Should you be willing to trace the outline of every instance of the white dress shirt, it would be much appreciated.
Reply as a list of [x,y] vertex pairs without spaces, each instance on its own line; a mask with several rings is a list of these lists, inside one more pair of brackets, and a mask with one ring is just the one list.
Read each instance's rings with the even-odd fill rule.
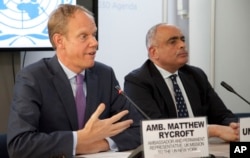
[[174,72],[176,73],[171,73],[158,66],[155,64],[154,64],[160,73],[163,78],[169,89],[172,97],[174,101],[176,110],[177,112],[177,108],[175,98],[174,90],[172,82],[170,78],[169,77],[174,74],[178,75],[177,76],[176,79],[181,91],[185,101],[187,108],[189,116],[190,117],[194,117],[190,103],[186,93],[183,85],[178,74],[178,71]]

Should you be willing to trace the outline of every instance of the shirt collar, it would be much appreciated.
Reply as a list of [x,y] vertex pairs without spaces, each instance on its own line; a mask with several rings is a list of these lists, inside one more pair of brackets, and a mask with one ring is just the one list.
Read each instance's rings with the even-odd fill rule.
[[[68,79],[70,80],[70,79],[74,78],[77,74],[72,71],[68,68],[58,59],[59,63],[66,74]],[[85,70],[80,73],[80,74],[84,75],[85,74]]]
[[163,78],[166,79],[170,77],[170,76],[174,74],[178,75],[178,71],[174,72],[175,73],[170,73],[170,72],[162,68],[155,64],[154,64],[160,73]]

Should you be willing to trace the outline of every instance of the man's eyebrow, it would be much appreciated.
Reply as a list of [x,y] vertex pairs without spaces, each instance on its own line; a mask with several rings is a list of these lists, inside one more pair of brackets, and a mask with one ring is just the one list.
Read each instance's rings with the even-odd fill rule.
[[181,35],[183,36],[175,36],[171,37],[167,40],[168,42],[173,40],[182,39],[180,40],[185,39],[185,36]]

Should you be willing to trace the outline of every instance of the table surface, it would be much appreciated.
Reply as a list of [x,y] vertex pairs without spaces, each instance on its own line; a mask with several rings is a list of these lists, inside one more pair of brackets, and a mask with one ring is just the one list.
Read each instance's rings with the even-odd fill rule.
[[212,154],[216,157],[225,157],[229,158],[230,154],[230,147],[229,143],[217,138],[209,138],[209,150],[210,154]]
[[[209,153],[213,155],[217,158],[229,158],[230,152],[230,148],[229,143],[223,141],[223,140],[216,138],[209,138]],[[112,152],[111,151],[107,152],[97,153],[96,154],[80,155],[75,158],[128,158],[132,151],[120,152]]]

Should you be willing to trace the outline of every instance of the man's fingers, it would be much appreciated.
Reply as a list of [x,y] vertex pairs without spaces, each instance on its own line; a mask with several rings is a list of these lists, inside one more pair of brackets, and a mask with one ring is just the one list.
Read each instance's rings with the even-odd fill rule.
[[239,124],[237,123],[232,122],[232,124],[231,122],[229,126],[234,129],[235,129],[239,128]]
[[112,125],[112,130],[110,134],[110,136],[113,136],[119,133],[120,133],[126,129],[130,127],[133,122],[133,120],[129,119],[131,120],[127,120],[120,122],[118,122]]
[[110,120],[113,124],[114,123],[118,121],[124,116],[128,114],[130,112],[128,110],[124,110],[120,112],[110,118]]
[[[95,112],[91,115],[92,120],[93,119],[96,118],[94,119],[99,119],[99,117],[105,109],[105,104],[103,103],[101,103],[97,108]],[[127,114],[128,114],[128,110],[124,110],[120,112],[108,119],[113,123],[114,123],[118,121],[124,116]]]
[[105,104],[103,103],[101,103],[97,108],[95,112],[91,115],[91,118],[99,119],[100,114],[101,115],[105,108]]

